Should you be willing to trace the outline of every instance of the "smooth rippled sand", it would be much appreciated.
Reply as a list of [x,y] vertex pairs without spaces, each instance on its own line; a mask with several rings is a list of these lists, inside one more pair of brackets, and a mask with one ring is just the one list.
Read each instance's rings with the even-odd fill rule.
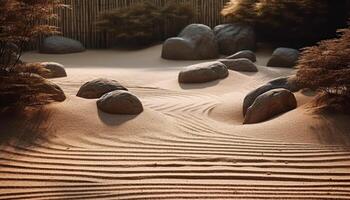
[[[140,51],[88,51],[84,53],[58,56],[27,53],[24,59],[32,61],[58,61],[67,66],[68,78],[53,79],[66,91],[68,98],[64,103],[56,103],[49,106],[38,117],[46,121],[38,127],[42,134],[34,136],[25,132],[10,143],[2,145],[0,163],[0,199],[241,199],[350,199],[350,154],[349,117],[338,115],[329,116],[312,114],[308,107],[309,97],[301,93],[296,94],[299,104],[297,109],[260,124],[242,126],[242,102],[245,94],[259,85],[273,78],[294,73],[290,70],[260,67],[258,73],[241,73],[231,71],[228,79],[199,85],[178,85],[177,75],[182,66],[198,62],[182,62],[166,61],[159,58],[160,45]],[[99,77],[112,78],[121,82],[140,98],[146,110],[139,116],[126,116],[108,115],[97,110],[96,101],[77,98],[75,94],[84,82]],[[260,66],[266,63],[268,52],[261,52],[258,57]]]

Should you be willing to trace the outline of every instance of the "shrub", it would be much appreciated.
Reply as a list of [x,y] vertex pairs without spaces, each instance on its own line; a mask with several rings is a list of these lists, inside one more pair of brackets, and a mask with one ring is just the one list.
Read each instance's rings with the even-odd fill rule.
[[4,74],[0,74],[0,108],[11,106],[23,108],[27,106],[31,106],[42,105],[54,101],[65,101],[65,96],[61,88],[40,76],[34,73],[23,73],[11,72]]
[[[36,39],[41,34],[49,34],[57,32],[57,27],[45,25],[45,22],[57,16],[53,14],[54,9],[64,6],[63,5],[60,0],[0,0],[0,56],[1,58],[0,67],[7,68],[16,65],[20,59],[22,53],[26,43]],[[15,56],[15,60],[11,58]]]
[[43,73],[44,69],[39,66],[30,65],[20,62],[20,58],[24,48],[27,43],[35,39],[42,34],[48,34],[57,32],[57,27],[46,25],[44,23],[56,16],[53,13],[54,9],[64,6],[60,0],[1,0],[0,3],[0,106],[6,106],[14,104],[29,105],[37,104],[44,99],[64,100],[64,95],[60,88],[40,77],[33,75],[27,72]]
[[311,44],[321,40],[334,37],[337,29],[346,27],[346,23],[349,12],[349,2],[346,0],[285,0],[231,0],[226,5],[222,11],[222,14],[227,17],[227,21],[234,22],[247,23],[253,25],[256,29],[260,40],[268,40],[278,42],[278,43],[292,45],[298,47],[302,46],[306,44]]
[[145,45],[156,41],[160,41],[178,34],[191,20],[194,17],[195,13],[187,4],[181,4],[170,1],[163,6],[157,5],[154,0],[143,1],[143,2],[134,4],[127,8],[120,8],[103,14],[97,24],[101,29],[106,31],[112,35],[116,42],[134,45]]
[[350,113],[350,28],[339,31],[341,35],[339,38],[321,41],[317,46],[309,47],[304,49],[301,55],[298,66],[297,79],[300,84],[304,87],[314,89],[319,91],[319,95],[316,99],[316,105],[322,108]]

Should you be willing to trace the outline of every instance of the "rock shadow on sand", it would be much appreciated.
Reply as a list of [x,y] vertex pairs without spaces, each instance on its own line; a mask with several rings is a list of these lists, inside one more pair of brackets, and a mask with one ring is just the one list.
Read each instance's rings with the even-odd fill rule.
[[202,89],[206,88],[213,87],[219,84],[221,80],[217,80],[213,81],[205,83],[179,83],[179,84],[181,88],[182,89],[187,90],[198,89]]
[[102,111],[98,109],[98,114],[99,118],[105,125],[112,126],[119,126],[123,124],[136,118],[139,115],[123,115],[109,114]]

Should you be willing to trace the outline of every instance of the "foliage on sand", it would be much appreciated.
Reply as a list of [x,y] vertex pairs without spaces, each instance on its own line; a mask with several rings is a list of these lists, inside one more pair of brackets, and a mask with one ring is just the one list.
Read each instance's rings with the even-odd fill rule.
[[156,4],[154,0],[147,0],[140,3],[134,4],[129,7],[117,9],[103,14],[97,24],[101,29],[106,31],[113,36],[116,42],[131,45],[146,45],[156,41],[160,41],[176,35],[192,20],[195,15],[195,11],[188,5],[184,3],[177,3],[171,0],[167,2],[162,6]]
[[346,0],[339,0],[335,1],[331,0],[230,0],[226,5],[222,11],[222,15],[226,16],[228,21],[232,22],[247,23],[253,25],[256,29],[260,38],[260,39],[274,41],[282,43],[296,44],[297,47],[305,44],[310,44],[328,38],[334,37],[337,29],[346,27],[347,18],[350,12],[350,3]]
[[336,111],[350,113],[350,28],[340,30],[340,37],[335,39],[321,41],[318,45],[306,48],[304,50],[299,61],[297,75],[298,81],[302,86],[313,89],[318,90],[319,94],[316,100],[316,104],[318,107]]

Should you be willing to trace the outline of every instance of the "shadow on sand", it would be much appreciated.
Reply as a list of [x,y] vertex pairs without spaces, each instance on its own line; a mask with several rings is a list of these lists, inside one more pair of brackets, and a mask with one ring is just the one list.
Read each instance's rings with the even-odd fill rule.
[[109,126],[119,126],[128,121],[132,120],[138,116],[136,115],[115,115],[106,113],[100,110],[98,110],[98,115],[101,121],[105,124]]
[[350,146],[350,135],[349,116],[340,114],[335,114],[324,112],[320,113],[319,112],[317,116],[316,114],[317,119],[321,121],[320,125],[310,126],[310,128],[317,136],[320,142],[326,144],[333,145],[339,145]]
[[213,81],[205,83],[189,84],[179,83],[180,87],[185,90],[197,89],[201,89],[211,87],[218,85],[221,80],[217,80]]
[[47,141],[47,130],[50,126],[46,123],[50,116],[50,112],[46,110],[41,107],[37,107],[33,108],[19,109],[13,108],[0,111],[0,145],[6,144],[10,144],[16,146],[29,146],[34,145],[38,141],[44,142]]

